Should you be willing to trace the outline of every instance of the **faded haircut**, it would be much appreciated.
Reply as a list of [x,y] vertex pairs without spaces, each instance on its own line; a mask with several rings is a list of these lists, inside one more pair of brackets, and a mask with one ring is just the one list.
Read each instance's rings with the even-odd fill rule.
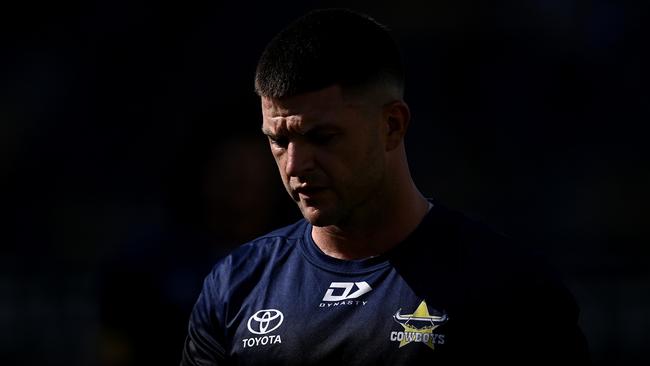
[[296,20],[284,29],[273,38],[262,53],[257,66],[255,78],[255,90],[258,95],[270,98],[283,98],[318,90],[335,85],[340,85],[344,91],[359,91],[371,87],[383,86],[402,94],[404,81],[404,69],[400,51],[398,46],[386,27],[368,16],[346,9],[324,9],[313,11]]

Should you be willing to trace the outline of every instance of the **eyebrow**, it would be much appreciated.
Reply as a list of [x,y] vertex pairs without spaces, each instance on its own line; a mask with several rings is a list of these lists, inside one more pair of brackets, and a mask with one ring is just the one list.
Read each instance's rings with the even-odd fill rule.
[[[337,132],[341,130],[339,126],[336,126],[332,124],[320,124],[312,127],[300,134],[302,136],[322,132],[333,131]],[[261,130],[263,134],[271,138],[276,138],[280,136],[284,135],[284,133],[277,134],[263,127],[262,126]],[[283,130],[285,129],[280,129]]]
[[278,135],[268,130],[263,127],[262,128],[261,130],[264,135],[265,135],[272,138],[277,138],[278,136]]

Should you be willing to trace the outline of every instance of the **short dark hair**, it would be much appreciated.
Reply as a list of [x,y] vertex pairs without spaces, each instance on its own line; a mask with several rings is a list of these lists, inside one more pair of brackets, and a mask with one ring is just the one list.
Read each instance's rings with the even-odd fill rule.
[[402,90],[404,81],[404,69],[401,54],[398,46],[386,27],[368,16],[346,9],[322,9],[313,11],[296,20],[275,36],[267,46],[260,58],[257,66],[255,78],[255,90],[258,95],[273,98],[282,98],[317,90],[337,84],[344,88],[359,88],[379,82],[388,82]]

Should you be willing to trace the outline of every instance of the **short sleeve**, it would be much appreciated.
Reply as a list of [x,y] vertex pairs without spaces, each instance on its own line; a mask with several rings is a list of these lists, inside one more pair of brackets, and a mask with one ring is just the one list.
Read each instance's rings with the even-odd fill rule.
[[188,331],[184,345],[181,362],[180,366],[203,366],[226,365],[224,334],[221,324],[217,316],[219,309],[219,301],[218,292],[215,285],[215,275],[214,271],[205,279],[203,288],[193,309],[189,320]]

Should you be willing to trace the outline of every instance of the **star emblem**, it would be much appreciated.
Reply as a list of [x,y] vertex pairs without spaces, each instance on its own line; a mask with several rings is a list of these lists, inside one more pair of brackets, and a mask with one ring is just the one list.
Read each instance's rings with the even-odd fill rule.
[[395,321],[399,323],[404,329],[406,336],[400,342],[400,348],[414,341],[422,342],[432,349],[434,349],[433,337],[423,335],[430,334],[438,327],[447,321],[447,315],[437,316],[430,315],[426,302],[423,300],[412,314],[401,314],[401,309],[397,311],[394,317]]

